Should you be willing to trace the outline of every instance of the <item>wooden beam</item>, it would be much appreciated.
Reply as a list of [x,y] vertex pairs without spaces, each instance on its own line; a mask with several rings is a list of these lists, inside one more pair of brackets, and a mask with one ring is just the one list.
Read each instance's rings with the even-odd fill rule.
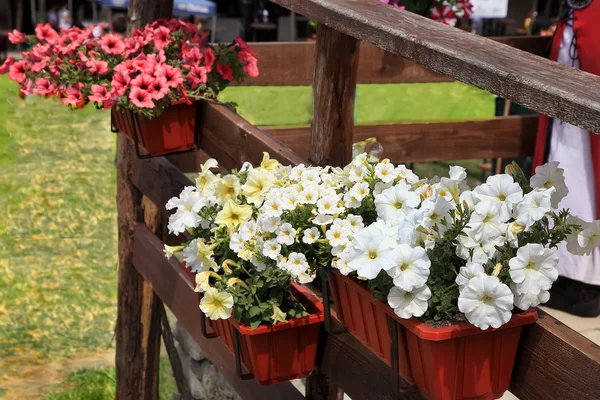
[[359,41],[349,36],[339,32],[323,24],[318,25],[313,87],[314,105],[314,114],[311,129],[309,160],[318,165],[344,166],[351,160],[353,137],[354,102],[355,98],[359,51]]
[[538,309],[540,316],[536,323],[524,328],[520,344],[510,390],[514,394],[521,400],[543,400],[562,399],[567,400],[600,399],[600,347],[543,311]]
[[198,298],[193,289],[193,284],[174,258],[169,261],[163,257],[163,243],[144,224],[138,224],[135,229],[134,254],[133,263],[143,278],[149,282],[153,289],[173,313],[198,344],[203,354],[214,363],[239,395],[244,399],[298,400],[304,398],[291,383],[282,383],[270,386],[262,386],[254,380],[243,380],[236,376],[234,355],[217,339],[207,339],[201,334],[200,319],[201,314],[198,305]]
[[535,110],[594,132],[600,132],[600,77],[564,66],[473,34],[459,30],[406,11],[396,9],[377,0],[271,0],[275,3],[358,39],[368,41],[383,49],[419,63],[436,72],[452,76],[461,81],[481,88]]
[[[308,42],[269,42],[251,43],[252,48],[258,53],[260,76],[254,79],[248,79],[240,84],[244,86],[312,86],[314,67],[315,41]],[[367,42],[361,42],[358,68],[357,83],[362,84],[449,82],[455,81],[452,77],[436,73],[414,62],[379,48]],[[537,55],[544,56],[551,38],[538,36],[519,36],[517,37],[499,37],[490,39]]]
[[260,164],[264,152],[269,152],[271,157],[278,160],[286,165],[295,165],[307,162],[277,140],[258,129],[227,107],[210,103],[204,103],[203,110],[201,132],[201,149],[210,156],[218,160],[221,166],[228,169],[239,168],[246,160],[256,166]]
[[[534,148],[537,130],[537,116],[509,116],[477,121],[372,125],[354,125],[354,142],[362,141],[370,137],[375,137],[384,147],[383,157],[388,158],[394,163],[423,162],[483,158],[514,157],[532,155]],[[260,128],[286,145],[302,157],[307,157],[309,153],[310,130],[308,126],[296,127]]]
[[[135,224],[144,220],[141,192],[131,183],[131,174],[136,155],[133,143],[124,136],[119,134],[117,141],[117,191],[119,263],[118,310],[115,332],[116,342],[116,398],[121,400],[158,399],[158,371],[160,352],[160,319],[158,313],[160,301],[145,283],[133,265],[133,240]],[[170,17],[173,7],[173,0],[131,0],[128,12],[128,33],[161,17]]]

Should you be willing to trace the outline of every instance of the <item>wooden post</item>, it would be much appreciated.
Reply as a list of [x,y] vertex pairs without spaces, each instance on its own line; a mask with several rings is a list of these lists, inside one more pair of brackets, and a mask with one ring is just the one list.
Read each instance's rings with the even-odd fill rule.
[[[131,182],[132,167],[137,160],[133,143],[121,134],[117,140],[117,189],[119,265],[118,312],[116,331],[116,399],[123,399],[158,399],[158,373],[160,350],[160,301],[151,288],[142,278],[136,270],[132,262],[133,252],[133,236],[135,223],[144,221],[156,229],[160,229],[157,220],[159,211],[149,202],[145,202],[146,210],[142,207],[142,195]],[[128,16],[129,20],[128,29],[129,34],[135,28],[139,28],[159,18],[170,17],[173,6],[173,0],[132,0],[129,7]]]
[[320,23],[317,30],[316,53],[313,82],[314,102],[314,115],[311,128],[310,161],[318,165],[344,166],[351,160],[353,131],[354,106],[360,44],[358,40]]

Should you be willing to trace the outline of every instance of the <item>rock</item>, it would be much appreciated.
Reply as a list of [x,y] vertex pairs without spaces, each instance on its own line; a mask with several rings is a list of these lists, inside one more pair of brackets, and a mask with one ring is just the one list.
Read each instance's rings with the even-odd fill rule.
[[194,360],[199,361],[205,359],[204,355],[202,354],[198,345],[194,340],[190,334],[183,328],[179,322],[177,322],[174,329],[173,334],[175,338],[186,353]]

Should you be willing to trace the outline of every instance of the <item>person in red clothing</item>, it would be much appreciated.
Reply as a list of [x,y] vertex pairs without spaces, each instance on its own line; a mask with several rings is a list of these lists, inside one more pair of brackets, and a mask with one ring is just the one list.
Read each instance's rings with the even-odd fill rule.
[[[534,168],[544,163],[557,161],[564,170],[565,179],[570,192],[559,204],[559,208],[569,208],[572,214],[586,221],[600,220],[600,136],[559,120],[541,114],[533,163]],[[550,54],[550,58],[564,65],[598,75],[600,75],[600,0],[566,0],[564,6],[564,17],[560,20],[553,38]],[[600,250],[596,249],[588,256],[573,256],[563,246],[558,248],[560,277],[550,292],[550,299],[547,306],[585,317],[595,317],[600,315]]]

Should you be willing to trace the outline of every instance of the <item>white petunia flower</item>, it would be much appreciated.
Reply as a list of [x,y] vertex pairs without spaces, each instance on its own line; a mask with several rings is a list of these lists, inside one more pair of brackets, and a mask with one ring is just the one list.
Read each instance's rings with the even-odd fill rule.
[[516,285],[516,289],[519,294],[538,294],[542,291],[548,291],[559,276],[556,267],[558,263],[558,257],[554,250],[545,248],[543,245],[535,243],[529,243],[517,250],[517,255],[509,261],[510,275],[513,281]]
[[274,260],[278,260],[277,259],[280,254],[281,249],[281,245],[275,240],[266,240],[263,245],[262,252],[264,256]]
[[468,286],[469,281],[473,278],[480,275],[484,275],[485,273],[484,269],[481,263],[473,262],[467,262],[465,266],[460,268],[459,273],[457,276],[455,281],[461,291],[467,284]]
[[385,183],[381,182],[377,182],[375,185],[373,192],[373,196],[376,196],[380,194],[385,190],[390,188],[393,186],[393,182]]
[[492,238],[500,236],[506,233],[507,225],[502,219],[502,205],[498,202],[487,199],[476,205],[469,221],[469,225],[472,230],[474,238],[478,240],[483,240],[483,238]]
[[333,215],[338,214],[345,210],[337,205],[340,201],[339,196],[335,195],[328,195],[319,199],[317,202],[317,205],[319,214]]
[[550,299],[550,295],[548,291],[542,291],[537,294],[523,294],[519,293],[514,283],[510,286],[514,296],[514,305],[518,308],[525,311],[531,308],[534,308],[546,302]]
[[281,200],[281,207],[286,210],[288,211],[292,211],[296,209],[299,203],[299,195],[298,191],[292,188],[289,188],[284,195]]
[[255,257],[257,256],[253,254],[250,260],[250,261],[255,267],[258,272],[263,272],[265,269],[266,271],[266,264],[258,259],[258,257]]
[[344,253],[347,253],[350,247],[350,242],[346,242],[348,243],[341,244],[337,246],[333,246],[331,252],[331,254],[335,257],[339,256]]
[[321,168],[319,167],[308,167],[302,171],[300,179],[303,183],[315,184],[319,184],[321,181],[321,175],[320,177]]
[[559,168],[559,162],[549,162],[549,163],[536,167],[535,174],[531,177],[530,182],[532,188],[544,188],[546,189],[553,188],[556,190],[552,193],[551,200],[552,208],[557,208],[561,200],[566,197],[568,193],[568,189],[565,182],[564,169]]
[[[451,225],[451,218],[450,213],[454,208],[453,204],[445,198],[439,195],[434,201],[428,199],[424,201],[421,206],[421,210],[423,210],[423,226],[430,230],[437,225],[438,227],[440,238],[448,228],[446,227]],[[443,221],[446,221],[447,226],[444,226]]]
[[518,183],[514,182],[514,179],[509,174],[501,174],[488,177],[485,184],[479,185],[474,191],[475,195],[482,200],[488,199],[502,204],[502,214],[501,219],[508,220],[512,212],[513,204],[520,202],[523,198],[523,192]]
[[339,225],[334,223],[326,232],[326,237],[332,247],[343,245],[349,242],[349,233],[350,233],[348,229],[344,229],[344,227]]
[[353,232],[355,232],[365,227],[364,226],[364,225],[362,216],[358,215],[348,214],[346,218]]
[[304,254],[295,252],[289,254],[285,267],[286,270],[295,277],[299,276],[307,272],[309,268],[309,265]]
[[579,219],[569,222],[579,224],[584,229],[580,232],[571,234],[567,239],[567,250],[574,255],[589,255],[596,247],[600,246],[600,221],[598,220],[590,222],[586,222]]
[[385,190],[380,194],[376,196],[374,201],[377,211],[378,217],[384,220],[393,221],[401,220],[408,210],[416,208],[420,203],[420,198],[418,194],[410,190],[406,184],[402,183]]
[[280,217],[275,216],[271,216],[261,215],[259,218],[258,224],[260,231],[265,232],[272,233],[276,231],[280,227],[281,223]]
[[362,204],[361,200],[354,196],[352,192],[348,192],[344,194],[343,198],[345,207],[349,209],[354,209],[359,208]]
[[393,164],[389,162],[379,163],[375,166],[375,176],[385,183],[392,182],[395,180],[398,175],[398,173],[395,168]]
[[240,252],[244,246],[244,241],[241,236],[238,232],[234,232],[231,236],[229,244],[229,248],[236,253]]
[[274,198],[269,198],[262,204],[261,210],[266,216],[271,217],[280,217],[284,210],[282,203],[278,199]]
[[394,253],[394,249],[396,245],[395,241],[384,233],[379,227],[374,224],[357,233],[353,239],[348,261],[349,266],[358,273],[359,276],[367,279],[374,279],[382,270],[391,268],[395,264]]
[[389,276],[393,278],[394,285],[410,293],[415,288],[425,285],[429,276],[431,263],[424,248],[420,247],[412,247],[406,244],[399,244],[396,249],[396,261],[392,268],[386,270]]
[[332,223],[334,219],[333,215],[319,214],[311,221],[316,225],[324,226]]
[[464,314],[469,322],[483,330],[490,328],[498,328],[508,322],[512,318],[513,301],[514,297],[509,287],[501,282],[497,277],[485,275],[478,275],[470,280],[468,284],[460,292],[458,303],[459,310]]
[[332,264],[333,267],[339,270],[342,275],[347,276],[352,270],[349,265],[347,259],[347,253],[344,253],[334,260]]
[[304,171],[306,167],[305,168],[304,164],[299,164],[291,169],[290,174],[289,172],[289,177],[291,180],[298,181],[301,179],[302,172]]
[[414,209],[408,211],[405,216],[403,220],[398,225],[398,238],[399,242],[407,244],[412,245],[416,244],[419,234],[419,228],[422,223],[423,225],[424,218],[424,214],[422,209]]
[[183,189],[179,198],[174,197],[169,200],[166,205],[166,210],[171,210],[177,207],[177,211],[169,217],[168,229],[170,233],[179,234],[185,232],[186,228],[196,228],[205,220],[197,213],[206,205],[205,198],[197,191],[196,187],[188,186]]
[[469,208],[469,209],[473,209],[481,200],[471,191],[467,190],[462,192],[459,197],[461,204],[466,203]]
[[[215,269],[217,266],[215,262],[212,258],[212,252],[199,251],[199,247],[198,243],[199,239],[193,239],[186,248],[183,249],[183,260],[185,261],[186,265],[190,267],[193,272],[197,273],[209,270],[210,268]],[[203,244],[200,240],[201,248],[204,243]]]
[[255,235],[257,230],[257,225],[255,221],[254,220],[250,220],[245,222],[240,226],[239,233],[243,241],[247,241],[252,239]]
[[449,169],[449,178],[455,181],[461,181],[465,180],[467,176],[465,168],[460,166],[450,166]]
[[[483,264],[487,263],[489,259],[493,259],[495,256],[497,251],[496,246],[502,246],[505,242],[504,236],[492,237],[484,237],[479,240],[476,239],[473,230],[468,228],[463,231],[466,235],[460,235],[458,238],[459,244],[457,247],[457,255],[465,260],[470,260],[475,262],[479,262]],[[471,260],[469,257],[470,250],[474,251]]]
[[312,244],[316,242],[320,237],[320,232],[318,228],[314,227],[305,230],[303,235],[302,242],[308,244]]
[[365,165],[361,164],[359,165],[354,165],[350,168],[348,177],[351,182],[359,182],[365,179],[363,178],[368,175],[368,169]]
[[405,165],[401,164],[396,167],[397,178],[398,177],[404,180],[409,184],[413,184],[419,181],[418,175],[414,174],[412,170],[407,168]]
[[398,287],[392,287],[387,297],[389,306],[394,309],[394,313],[401,318],[406,319],[413,317],[420,317],[427,311],[428,305],[428,301],[431,297],[431,291],[427,285],[424,285],[411,291],[406,291]]
[[295,241],[296,235],[296,231],[290,223],[284,223],[278,228],[277,233],[276,241],[281,244],[292,245]]
[[551,211],[551,196],[555,189],[553,187],[549,189],[536,189],[525,195],[522,201],[516,206],[516,222],[527,230],[536,222],[542,219],[547,213]]
[[316,186],[310,185],[312,186],[307,186],[300,192],[299,197],[298,199],[301,204],[314,204],[318,201],[319,195],[319,194],[318,190]]

